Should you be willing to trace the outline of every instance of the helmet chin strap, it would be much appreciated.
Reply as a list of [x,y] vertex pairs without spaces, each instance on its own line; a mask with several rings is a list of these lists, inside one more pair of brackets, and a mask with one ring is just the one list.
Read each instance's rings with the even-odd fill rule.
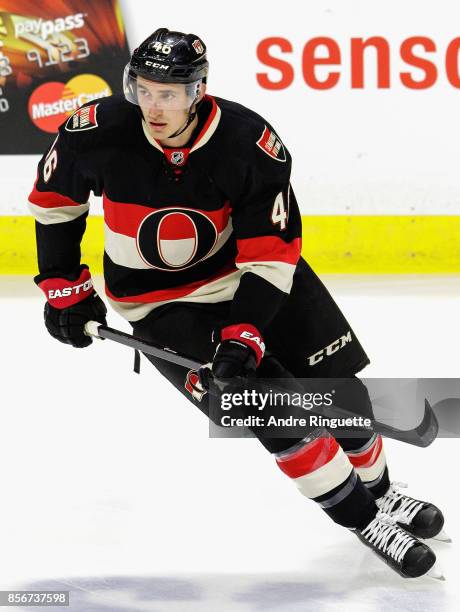
[[[188,112],[188,117],[185,123],[182,128],[180,128],[172,134],[167,137],[167,138],[171,138],[176,137],[183,133],[189,126],[193,121],[197,115],[197,112],[199,104],[199,103],[194,102],[196,101],[194,100],[191,105]],[[196,110],[192,111],[192,107],[196,104],[195,109]]]

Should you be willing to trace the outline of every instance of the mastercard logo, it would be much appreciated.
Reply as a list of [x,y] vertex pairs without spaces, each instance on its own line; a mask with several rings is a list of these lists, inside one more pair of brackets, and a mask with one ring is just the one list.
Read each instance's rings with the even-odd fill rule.
[[112,91],[107,82],[99,76],[91,74],[83,74],[72,78],[65,84],[58,82],[48,82],[37,87],[31,95],[28,104],[29,117],[35,126],[44,132],[55,133],[64,121],[83,104],[111,95]]

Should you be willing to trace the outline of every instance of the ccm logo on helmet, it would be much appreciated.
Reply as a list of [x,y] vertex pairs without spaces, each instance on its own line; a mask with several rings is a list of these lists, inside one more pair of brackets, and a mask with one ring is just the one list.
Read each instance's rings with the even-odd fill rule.
[[240,335],[240,337],[251,341],[258,345],[263,355],[265,351],[265,345],[261,338],[258,336],[253,335],[251,332],[247,331],[243,331]]
[[146,62],[145,60],[145,65],[151,67],[156,68],[167,71],[169,68],[169,66],[167,65],[161,64],[157,62],[153,62],[149,60],[147,60]]
[[68,297],[74,294],[78,295],[80,292],[84,293],[90,290],[93,286],[92,280],[90,279],[76,286],[66,287],[62,289],[49,290],[48,295],[48,299],[50,300],[64,297]]
[[347,334],[342,336],[338,339],[334,341],[326,347],[308,357],[309,366],[313,366],[320,362],[326,357],[330,356],[339,350],[352,341],[351,330]]

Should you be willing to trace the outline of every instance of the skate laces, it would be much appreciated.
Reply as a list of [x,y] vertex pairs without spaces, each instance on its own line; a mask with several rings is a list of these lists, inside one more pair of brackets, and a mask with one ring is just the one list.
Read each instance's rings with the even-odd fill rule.
[[379,511],[374,519],[361,532],[362,536],[370,543],[400,563],[403,559],[406,553],[417,541],[410,535],[396,524],[398,518]]
[[397,482],[392,482],[387,493],[380,498],[376,500],[376,504],[382,513],[392,515],[396,512],[398,517],[398,521],[405,524],[409,524],[417,513],[422,509],[424,502],[408,497],[399,491],[400,488],[407,488],[407,483]]

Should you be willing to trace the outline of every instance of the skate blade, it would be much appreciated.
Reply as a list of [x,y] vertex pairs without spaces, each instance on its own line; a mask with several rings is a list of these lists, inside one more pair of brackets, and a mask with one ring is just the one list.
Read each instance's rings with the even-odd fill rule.
[[431,539],[435,540],[440,541],[447,543],[452,543],[452,538],[443,530],[441,530],[436,536]]
[[425,576],[441,581],[446,581],[446,579],[444,575],[437,564],[435,564],[425,575]]

